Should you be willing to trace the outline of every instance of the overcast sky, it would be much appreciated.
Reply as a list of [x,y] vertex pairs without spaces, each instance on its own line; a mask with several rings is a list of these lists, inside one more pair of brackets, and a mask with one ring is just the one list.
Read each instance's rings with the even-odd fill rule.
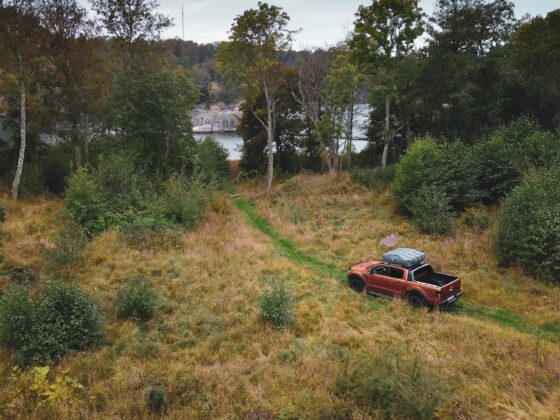
[[[362,0],[268,0],[269,3],[282,7],[291,17],[291,29],[303,29],[296,37],[294,46],[297,50],[302,46],[317,46],[332,45],[343,39],[352,28],[355,14],[360,4],[370,4],[370,1]],[[175,25],[163,34],[164,38],[181,37],[181,6],[184,5],[184,20],[185,40],[192,40],[203,43],[225,40],[234,18],[245,10],[256,7],[258,0],[159,0],[161,12],[173,18]],[[533,16],[542,15],[560,6],[560,0],[515,0],[516,17],[520,17],[527,13]],[[420,0],[421,5],[425,12],[431,14],[435,0]]]

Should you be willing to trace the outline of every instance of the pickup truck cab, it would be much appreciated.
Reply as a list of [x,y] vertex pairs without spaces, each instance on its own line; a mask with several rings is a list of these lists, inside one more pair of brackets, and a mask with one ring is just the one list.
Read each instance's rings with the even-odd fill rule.
[[348,276],[349,288],[358,293],[365,291],[371,295],[392,299],[405,299],[414,307],[441,307],[451,305],[457,301],[462,294],[461,287],[461,282],[459,278],[451,275],[435,272],[431,265],[425,263],[425,254],[418,251],[405,248],[400,248],[385,254],[382,262],[372,261],[360,262],[349,267]]

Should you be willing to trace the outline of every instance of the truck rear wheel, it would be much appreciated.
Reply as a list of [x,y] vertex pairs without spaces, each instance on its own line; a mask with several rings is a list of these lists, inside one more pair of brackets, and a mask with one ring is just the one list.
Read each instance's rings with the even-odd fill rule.
[[352,277],[348,279],[348,284],[351,290],[355,292],[356,293],[361,293],[365,290],[365,285],[362,279],[357,277]]
[[407,296],[407,302],[414,308],[425,308],[428,306],[426,301],[424,297],[421,295],[417,293],[412,293]]

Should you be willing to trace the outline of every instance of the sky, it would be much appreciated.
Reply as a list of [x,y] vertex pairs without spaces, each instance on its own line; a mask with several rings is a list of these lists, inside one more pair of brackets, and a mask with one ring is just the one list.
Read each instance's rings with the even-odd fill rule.
[[[360,4],[371,4],[366,0],[268,0],[269,3],[282,7],[291,18],[290,29],[302,29],[296,36],[293,46],[296,50],[305,47],[319,47],[335,44],[344,39],[353,27],[354,15]],[[160,12],[174,19],[174,26],[163,33],[161,37],[166,38],[182,37],[181,17],[181,5],[184,9],[184,39],[204,43],[226,40],[228,36],[228,32],[235,17],[250,8],[256,8],[257,0],[159,0],[160,6]],[[526,14],[533,16],[544,15],[548,12],[560,7],[560,0],[514,0],[516,14],[518,18]],[[420,0],[421,6],[427,14],[431,14],[436,0]]]

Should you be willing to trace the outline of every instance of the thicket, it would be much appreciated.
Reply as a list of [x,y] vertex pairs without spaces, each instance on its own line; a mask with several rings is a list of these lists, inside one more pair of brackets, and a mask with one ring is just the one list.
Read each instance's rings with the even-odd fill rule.
[[70,352],[83,350],[97,344],[102,336],[102,328],[101,317],[96,306],[87,294],[80,290],[78,286],[55,282],[46,284],[36,299],[32,300],[28,288],[21,285],[13,286],[0,300],[0,344],[16,350],[16,356],[23,365],[52,363],[57,361]]
[[495,244],[500,263],[505,266],[520,265],[526,272],[548,280],[560,281],[560,171],[556,165],[549,169],[531,175],[506,198],[498,223]]
[[100,158],[96,168],[81,168],[70,178],[65,204],[66,212],[71,219],[84,227],[90,235],[99,233],[106,229],[117,226],[127,226],[130,232],[131,227],[138,226],[143,229],[150,226],[158,229],[169,228],[176,224],[189,228],[195,227],[208,205],[208,185],[202,181],[200,176],[188,178],[182,175],[172,176],[166,180],[152,182],[134,165],[133,161],[122,155],[114,155],[108,158]]
[[[456,211],[461,211],[476,203],[491,203],[503,200],[521,181],[524,176],[531,171],[549,167],[560,157],[560,138],[552,133],[540,131],[537,125],[528,118],[524,117],[470,146],[458,143],[450,143],[430,137],[422,138],[415,141],[396,168],[392,189],[393,194],[399,206],[415,220],[421,219],[428,222],[428,212],[433,210],[433,218],[442,220],[443,226],[439,229],[434,226],[423,230],[447,232],[448,204]],[[427,197],[419,194],[430,190],[434,196],[430,207]],[[441,207],[435,203],[443,199]]]

